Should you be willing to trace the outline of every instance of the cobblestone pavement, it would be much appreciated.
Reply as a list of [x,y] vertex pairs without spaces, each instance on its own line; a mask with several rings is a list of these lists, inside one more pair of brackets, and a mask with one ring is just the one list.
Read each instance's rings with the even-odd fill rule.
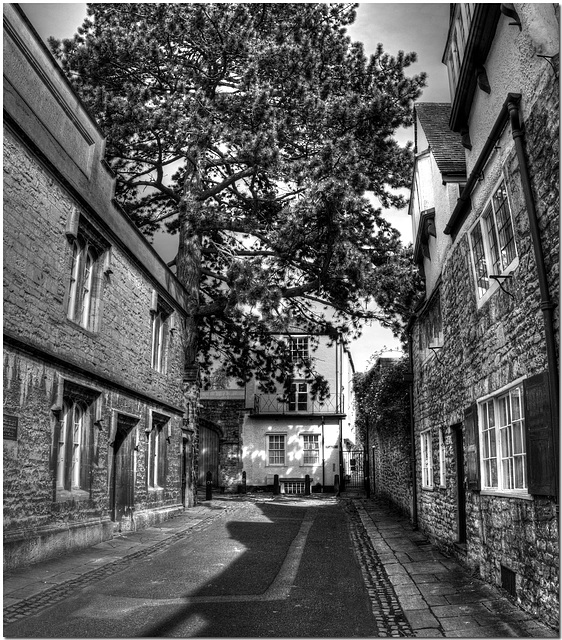
[[347,513],[350,523],[351,535],[361,567],[363,577],[371,603],[379,637],[413,637],[414,633],[398,601],[398,597],[379,557],[375,551],[369,536],[358,511],[352,501],[343,501],[343,505]]
[[[502,592],[472,575],[455,560],[444,555],[418,531],[413,531],[408,519],[397,515],[380,502],[362,498],[344,501],[347,509],[356,511],[355,520],[359,519],[364,529],[363,540],[368,539],[374,552],[374,564],[368,552],[365,561],[369,573],[375,571],[386,575],[393,589],[389,589],[386,581],[378,577],[375,582],[383,594],[378,620],[382,621],[382,637],[385,624],[389,635],[424,637],[498,638],[511,637],[533,637],[544,638],[559,637],[558,633],[521,609]],[[402,614],[406,619],[409,627],[402,622]],[[367,589],[372,589],[368,578]]]

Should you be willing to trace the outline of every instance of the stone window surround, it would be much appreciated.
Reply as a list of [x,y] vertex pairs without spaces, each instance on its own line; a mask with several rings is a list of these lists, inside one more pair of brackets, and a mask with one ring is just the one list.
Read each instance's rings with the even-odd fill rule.
[[165,488],[166,480],[165,470],[166,466],[167,449],[171,436],[171,416],[149,409],[148,413],[145,433],[147,441],[146,452],[146,475],[147,487],[149,491],[160,491]]
[[170,338],[175,328],[173,318],[173,308],[165,302],[155,289],[152,292],[150,312],[151,316],[151,368],[160,373],[166,374],[167,370],[167,354]]
[[[101,428],[101,405],[99,401],[101,390],[97,388],[86,386],[80,382],[67,377],[60,376],[57,385],[57,392],[55,401],[51,408],[56,423],[53,446],[55,447],[56,453],[54,472],[57,480],[54,501],[59,502],[88,500],[90,496],[90,489],[76,486],[66,487],[60,486],[58,465],[60,460],[58,450],[60,439],[60,430],[65,429],[68,433],[67,422],[68,411],[73,411],[75,405],[80,405],[83,411],[82,422],[82,436],[86,438],[86,443],[93,441],[94,445],[97,437],[94,427]],[[90,465],[88,445],[81,454],[80,465]],[[70,462],[71,459],[65,460],[65,464]]]
[[102,234],[81,212],[78,208],[72,208],[67,219],[65,233],[68,240],[71,253],[70,265],[68,270],[69,276],[65,302],[67,319],[79,328],[88,332],[95,332],[99,330],[99,322],[100,316],[99,307],[102,296],[103,281],[101,276],[111,274],[111,245]]

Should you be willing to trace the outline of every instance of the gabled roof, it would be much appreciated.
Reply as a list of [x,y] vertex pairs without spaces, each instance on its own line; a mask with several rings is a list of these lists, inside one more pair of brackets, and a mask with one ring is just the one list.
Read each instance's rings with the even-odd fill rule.
[[417,103],[415,107],[415,111],[439,169],[443,175],[455,175],[462,176],[466,174],[465,150],[461,143],[461,136],[449,129],[449,122],[452,106],[448,103]]

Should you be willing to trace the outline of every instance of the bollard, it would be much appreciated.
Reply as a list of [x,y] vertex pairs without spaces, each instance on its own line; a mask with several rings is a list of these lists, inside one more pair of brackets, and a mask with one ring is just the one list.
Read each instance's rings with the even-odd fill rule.
[[278,495],[280,494],[280,490],[279,475],[275,474],[274,477],[273,493],[274,495]]
[[247,493],[247,488],[246,471],[243,471],[242,474],[242,493],[245,494]]
[[206,475],[206,500],[212,500],[212,474],[209,470]]
[[310,495],[311,493],[311,487],[310,478],[309,474],[306,474],[305,477],[305,495]]
[[338,495],[340,494],[340,483],[339,476],[337,473],[334,477],[334,490],[337,496]]

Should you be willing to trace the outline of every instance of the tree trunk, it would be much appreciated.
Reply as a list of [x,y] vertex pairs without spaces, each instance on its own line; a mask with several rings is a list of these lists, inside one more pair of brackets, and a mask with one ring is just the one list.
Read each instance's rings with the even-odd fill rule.
[[201,271],[201,236],[194,223],[201,218],[202,203],[198,198],[200,191],[199,171],[196,169],[186,181],[184,187],[184,194],[179,209],[179,244],[177,258],[177,277],[188,293],[187,315],[183,324],[181,337],[184,351],[184,371],[182,387],[184,414],[190,427],[193,431],[193,441],[191,467],[192,482],[187,484],[192,486],[194,494],[192,504],[196,504],[196,494],[198,470],[199,431],[198,427],[199,385],[199,371],[197,359],[198,347],[198,331],[196,315],[199,305],[199,291]]

